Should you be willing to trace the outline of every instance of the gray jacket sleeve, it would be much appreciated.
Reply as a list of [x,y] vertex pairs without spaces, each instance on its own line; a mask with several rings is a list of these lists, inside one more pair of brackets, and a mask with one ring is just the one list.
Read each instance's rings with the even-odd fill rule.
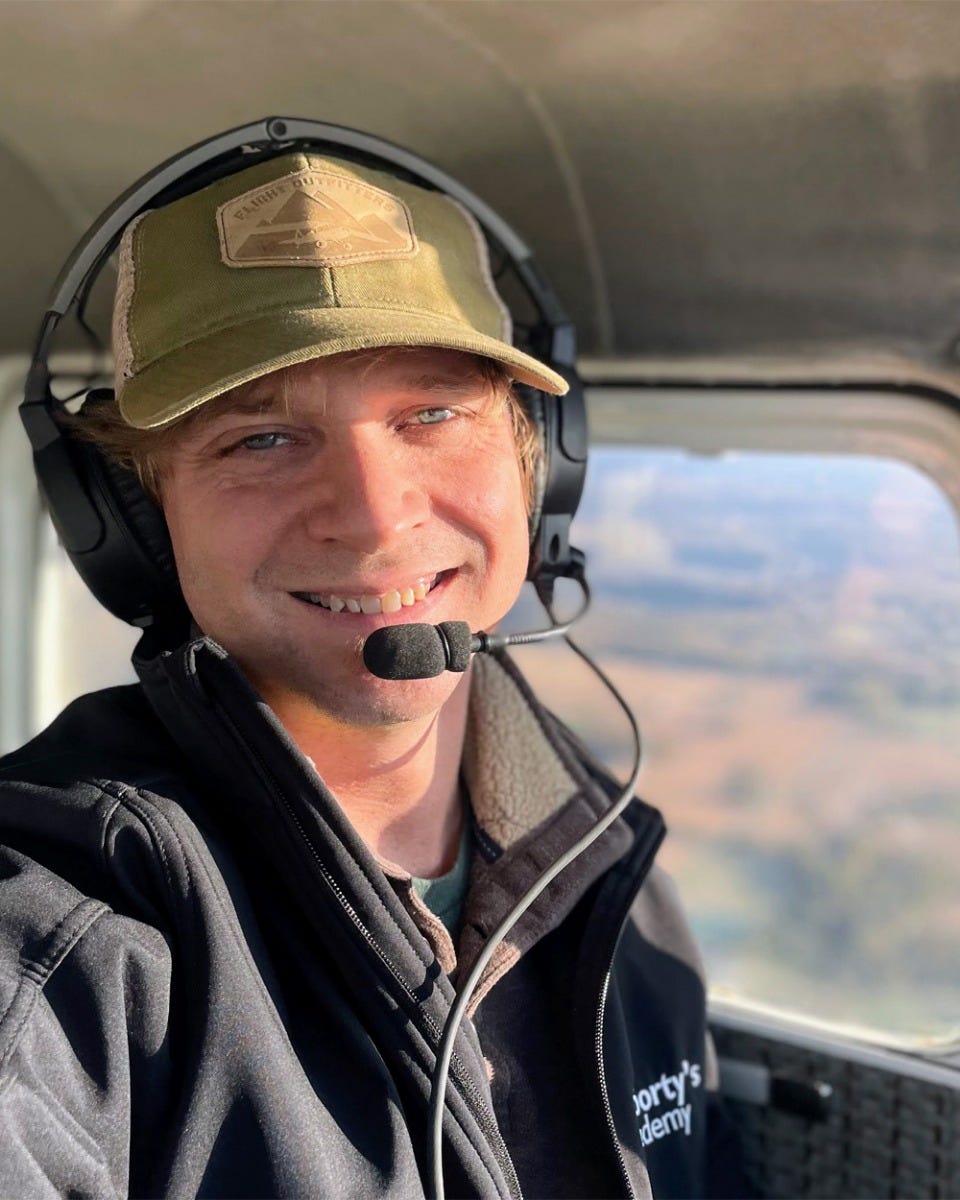
[[167,1044],[170,956],[165,940],[156,930],[115,914],[102,902],[89,899],[56,875],[15,851],[0,848],[0,1196],[60,1197],[65,1195],[126,1196],[131,1189],[132,1128],[156,1126],[149,1110],[163,1104],[162,1078],[168,1069]]

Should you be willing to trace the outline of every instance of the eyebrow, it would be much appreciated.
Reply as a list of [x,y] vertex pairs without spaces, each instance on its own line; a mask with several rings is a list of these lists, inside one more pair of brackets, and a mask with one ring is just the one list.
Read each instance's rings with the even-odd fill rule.
[[[415,390],[433,393],[466,395],[475,392],[484,382],[481,374],[457,375],[430,374],[426,373],[399,384],[399,390]],[[230,403],[224,403],[223,412],[258,413],[268,413],[284,407],[283,400],[276,391],[252,390],[230,398]]]
[[405,386],[429,392],[461,394],[475,393],[478,387],[483,387],[484,381],[482,376],[478,373],[470,373],[465,375],[461,374],[454,375],[426,374],[415,377]]
[[215,399],[202,418],[203,424],[211,424],[219,420],[233,416],[266,415],[286,409],[283,398],[275,393],[262,392],[235,396],[224,395]]

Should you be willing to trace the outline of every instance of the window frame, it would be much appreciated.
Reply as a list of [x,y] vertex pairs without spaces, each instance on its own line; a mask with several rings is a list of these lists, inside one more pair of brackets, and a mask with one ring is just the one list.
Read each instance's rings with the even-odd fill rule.
[[949,499],[960,522],[960,402],[944,394],[896,389],[803,387],[683,386],[607,384],[586,387],[590,441],[677,449],[711,455],[750,450],[786,453],[843,454],[892,458],[909,464],[928,474]]

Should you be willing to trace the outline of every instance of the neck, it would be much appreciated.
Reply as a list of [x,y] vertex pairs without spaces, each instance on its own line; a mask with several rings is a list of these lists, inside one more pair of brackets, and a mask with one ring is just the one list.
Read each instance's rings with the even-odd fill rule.
[[385,727],[357,727],[337,723],[284,698],[264,696],[302,752],[311,760],[368,848],[379,858],[397,866],[412,875],[429,878],[445,873],[456,861],[463,819],[459,771],[466,726],[469,691],[469,671],[439,712],[421,720]]

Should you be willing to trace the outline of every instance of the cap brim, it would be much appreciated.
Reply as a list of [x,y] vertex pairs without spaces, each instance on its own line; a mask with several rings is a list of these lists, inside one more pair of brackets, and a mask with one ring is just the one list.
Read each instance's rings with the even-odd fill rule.
[[562,376],[512,346],[457,323],[421,314],[400,311],[338,308],[287,312],[280,319],[275,313],[218,332],[182,347],[148,365],[126,383],[118,400],[122,416],[132,426],[145,429],[165,425],[223,392],[284,367],[344,352],[393,346],[416,346],[446,348],[481,355],[499,362],[515,380],[555,395],[565,394],[569,386]]

